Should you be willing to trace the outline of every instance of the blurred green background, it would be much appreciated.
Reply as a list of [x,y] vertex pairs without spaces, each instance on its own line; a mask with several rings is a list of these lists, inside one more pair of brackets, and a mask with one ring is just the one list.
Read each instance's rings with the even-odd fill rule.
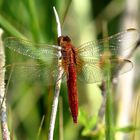
[[[39,43],[57,44],[57,26],[53,10],[53,6],[55,6],[60,18],[62,26],[62,34],[70,36],[74,43],[77,48],[80,44],[103,37],[103,32],[107,31],[109,35],[115,34],[123,29],[130,28],[130,27],[139,28],[139,0],[134,2],[117,0],[105,0],[103,1],[95,0],[33,0],[0,0],[0,25],[4,32],[3,38],[10,36],[15,36],[21,38],[25,38],[31,41]],[[18,140],[33,140],[38,138],[40,140],[47,140],[49,123],[53,96],[54,95],[55,83],[50,86],[43,82],[43,80],[34,81],[25,78],[20,81],[20,73],[12,79],[8,88],[7,97],[7,106],[8,122],[11,135],[11,139]],[[96,130],[95,126],[97,121],[99,108],[102,101],[102,97],[97,84],[88,85],[78,82],[79,96],[79,105],[80,109],[79,116],[79,121],[77,125],[73,124],[68,104],[66,83],[63,81],[61,88],[60,97],[61,101],[58,109],[56,122],[54,136],[54,140],[104,140],[104,128],[101,123],[100,129]],[[129,114],[133,124],[137,116],[135,114],[136,105],[138,105],[140,89],[139,83],[140,79],[138,75],[140,70],[138,68],[133,85],[134,85],[132,100],[129,104],[133,106],[133,111]],[[27,57],[17,54],[6,49],[6,62],[7,64],[15,62],[28,61]],[[138,61],[134,62],[138,67],[140,54],[138,52],[134,59]],[[127,136],[127,140],[131,139],[133,134],[128,132]],[[116,125],[117,123],[117,116],[119,113],[119,108],[117,108],[116,119]],[[118,95],[115,104],[120,99],[121,95]],[[139,132],[133,140],[137,139],[140,135]],[[124,140],[124,136],[116,139],[120,140]],[[40,125],[43,120],[43,124],[40,132]],[[125,19],[130,15],[131,16],[130,20]],[[60,122],[60,120],[63,121],[63,128]],[[132,9],[130,3],[133,3]],[[130,7],[130,13],[128,13]],[[138,110],[136,112],[140,113]]]

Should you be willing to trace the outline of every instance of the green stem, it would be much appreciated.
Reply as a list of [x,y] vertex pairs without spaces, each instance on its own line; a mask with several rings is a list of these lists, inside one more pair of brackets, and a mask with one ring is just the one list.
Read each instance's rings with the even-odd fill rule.
[[38,42],[41,41],[41,32],[40,34],[41,30],[40,32],[39,21],[38,16],[36,10],[37,12],[35,2],[34,0],[28,0],[26,1],[27,3],[28,9],[30,17],[30,27],[32,31],[32,33],[34,40]]
[[26,36],[25,38],[23,34],[22,34],[13,26],[1,15],[0,16],[0,25],[12,35],[20,38],[26,39]]
[[107,84],[106,87],[107,85],[106,91],[107,89],[106,94],[107,94],[106,97],[106,106],[105,117],[106,131],[106,140],[112,140],[116,139],[114,137],[114,118],[113,113],[114,115],[113,111],[114,107],[113,106],[113,102],[112,89],[110,77],[110,74],[108,74]]

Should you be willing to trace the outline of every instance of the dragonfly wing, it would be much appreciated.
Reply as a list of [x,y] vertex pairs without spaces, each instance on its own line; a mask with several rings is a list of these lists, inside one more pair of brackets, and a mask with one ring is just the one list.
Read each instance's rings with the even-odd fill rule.
[[115,74],[120,75],[125,73],[131,70],[132,70],[133,66],[133,64],[130,60],[126,59],[123,59],[120,58],[116,59],[112,59],[111,62],[111,71],[113,76],[115,76]]
[[140,38],[140,35],[138,30],[131,28],[129,29],[128,29],[124,31],[111,36],[100,40],[98,41],[92,41],[85,43],[78,48],[78,54],[82,57],[98,57],[103,54],[106,48],[105,49],[106,45],[109,49],[112,55],[120,55],[119,53],[120,49],[126,50],[126,49],[134,47],[136,45]]
[[[124,51],[125,50],[136,45],[139,39],[139,32],[135,29],[129,29],[125,31],[124,31],[109,37],[103,39],[98,41],[94,41],[88,42],[82,45],[78,48],[77,49],[77,71],[79,72],[78,76],[81,81],[85,81],[87,83],[91,83],[101,81],[101,80],[106,78],[106,74],[105,76],[104,73],[105,68],[103,64],[105,60],[109,58],[111,67],[112,75],[116,73],[122,74],[132,69],[133,65],[131,61],[122,59],[118,59],[121,58],[118,56],[120,56],[119,52],[122,46],[123,46]],[[127,42],[127,44],[124,48],[124,42]],[[108,48],[106,51],[106,44]],[[108,54],[108,49],[111,52],[109,53]]]
[[[81,65],[79,62],[77,66],[78,72],[78,79],[83,82],[87,83],[91,84],[89,83],[101,82],[102,80],[106,80],[106,79],[108,75],[105,75],[105,72],[106,68],[104,64],[97,59],[86,59],[81,61]],[[112,77],[118,75],[123,74],[129,71],[133,68],[133,64],[130,60],[117,58],[115,59],[111,59],[109,60],[110,65],[109,69],[111,78]],[[82,68],[81,66],[82,63]],[[80,71],[79,69],[80,67]]]
[[55,68],[51,66],[51,68],[49,65],[43,64],[39,63],[41,64],[33,63],[14,63],[16,64],[11,64],[4,66],[6,67],[1,68],[0,72],[2,72],[3,69],[6,69],[6,74],[5,79],[8,80],[10,76],[11,77],[12,77],[10,81],[12,82],[19,81],[19,82],[22,81],[27,82],[27,81],[33,84],[33,83],[38,82],[45,83],[47,85],[53,85],[56,81],[58,74],[58,67],[56,64]]
[[[78,75],[77,73],[78,78],[81,82],[90,83],[88,84],[92,83],[99,82],[103,79],[103,72],[99,65],[99,63],[98,59],[88,59],[81,62],[81,64],[79,62],[77,66],[78,71]],[[82,64],[82,66],[80,65]]]
[[9,37],[4,40],[4,46],[9,48],[10,49],[11,49],[21,54],[31,57],[35,59],[38,59],[43,61],[47,61],[48,59],[57,58],[59,57],[58,52],[58,51],[60,48],[60,46],[51,45],[43,44],[38,44],[30,42],[26,40],[20,39],[13,37]]

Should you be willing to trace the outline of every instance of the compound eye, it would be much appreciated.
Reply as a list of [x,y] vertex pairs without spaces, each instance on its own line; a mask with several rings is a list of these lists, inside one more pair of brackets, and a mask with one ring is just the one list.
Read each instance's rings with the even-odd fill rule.
[[71,40],[68,36],[64,36],[63,38],[63,42],[64,41],[70,42]]

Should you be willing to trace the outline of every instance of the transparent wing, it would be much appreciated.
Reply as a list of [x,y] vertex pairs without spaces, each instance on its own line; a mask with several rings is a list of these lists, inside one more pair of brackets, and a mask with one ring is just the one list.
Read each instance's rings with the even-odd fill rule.
[[[104,65],[106,65],[105,63],[100,61],[97,59],[88,59],[83,62],[82,60],[82,68],[81,65],[79,66],[78,67],[79,63],[77,66],[78,68],[77,69],[81,68],[78,73],[78,79],[83,82],[87,83],[91,84],[89,83],[100,82],[102,80],[106,80],[106,79],[108,75],[105,75],[105,71],[107,67]],[[119,59],[111,59],[109,60],[110,66],[108,67],[110,71],[110,76],[116,76],[116,74],[118,75],[123,74],[129,71],[133,68],[133,63],[129,60],[125,59],[121,59],[117,58]]]
[[[7,65],[5,69],[10,70],[14,68],[14,73],[13,75],[17,76],[17,75],[21,77],[20,79],[29,79],[32,81],[41,80],[44,76],[44,82],[45,80],[47,85],[52,84],[50,81],[51,79],[55,82],[56,82],[58,75],[58,59],[60,56],[61,55],[57,52],[61,50],[61,47],[56,45],[38,44],[31,42],[27,40],[20,39],[15,37],[9,37],[4,40],[4,46],[17,52],[23,55],[28,56],[34,59],[38,59],[43,61],[46,64],[34,64],[34,61],[29,63],[16,63],[11,65]],[[65,74],[61,76],[63,77],[61,78],[65,79],[66,74]],[[65,81],[67,80],[62,80]],[[43,77],[42,76],[43,74]]]
[[[5,79],[8,80],[10,76],[11,73],[11,82],[16,82],[14,81],[18,82],[22,81],[27,82],[27,81],[33,84],[34,83],[39,82],[43,83],[42,82],[46,84],[47,87],[47,85],[51,85],[55,84],[58,76],[58,67],[57,63],[56,66],[54,61],[53,66],[53,67],[46,64],[40,63],[36,64],[38,63],[29,62],[31,63],[16,63],[7,65],[4,67],[0,69],[0,71],[1,73],[3,69],[6,69],[6,75]],[[64,78],[64,74],[63,77],[61,78]]]
[[21,39],[13,37],[9,37],[4,40],[4,46],[9,48],[10,49],[11,49],[21,54],[31,57],[35,59],[39,59],[44,61],[48,61],[46,60],[49,59],[58,58],[59,57],[58,54],[58,50],[62,48],[59,46],[52,45],[42,44],[38,44],[30,42],[26,40]]
[[[77,77],[81,82],[89,83],[100,82],[103,78],[103,72],[99,65],[99,61],[96,59],[89,60],[88,58],[88,61],[84,61],[83,63],[83,60],[81,64],[80,67],[78,63],[77,68],[78,70]],[[82,64],[82,68],[81,66]]]
[[[134,47],[140,38],[140,35],[138,30],[131,28],[129,29],[128,29],[124,31],[111,36],[98,41],[94,41],[88,42],[82,45],[77,49],[78,53],[79,56],[82,57],[94,57],[98,58],[103,54],[106,49],[106,45],[110,51],[112,55],[119,55],[120,48],[121,49],[125,50],[131,47]],[[124,44],[126,41],[127,45]],[[123,44],[123,48],[121,48],[122,46]]]
[[[110,62],[110,66],[112,74],[113,76],[116,72],[118,74],[122,74],[132,69],[133,65],[131,61],[123,59],[120,59],[121,57],[119,53],[120,50],[123,44],[123,50],[125,50],[136,45],[139,39],[140,38],[139,33],[136,29],[132,29],[132,28],[125,31],[121,32],[109,37],[103,39],[96,42],[97,41],[94,41],[88,42],[82,45],[78,48],[77,49],[77,66],[78,76],[81,81],[85,81],[87,83],[91,83],[100,81],[106,78],[106,75],[104,75],[105,67],[104,63],[108,58]],[[127,45],[125,46],[124,42],[127,42]],[[108,49],[105,48],[108,47]]]

